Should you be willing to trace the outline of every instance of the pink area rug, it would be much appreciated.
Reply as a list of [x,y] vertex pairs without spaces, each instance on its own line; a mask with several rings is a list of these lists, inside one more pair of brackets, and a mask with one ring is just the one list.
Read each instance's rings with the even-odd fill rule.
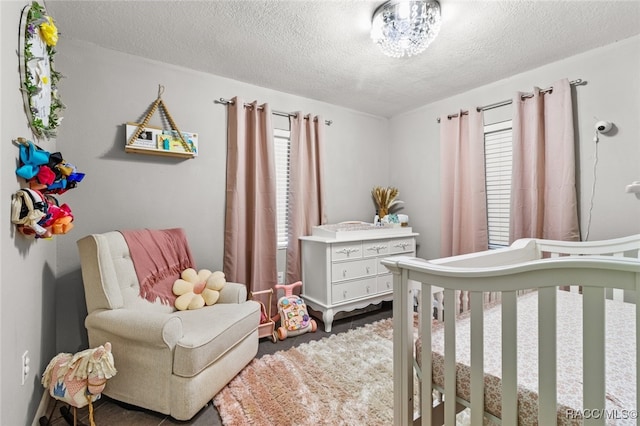
[[254,360],[213,399],[224,425],[343,425],[393,425],[393,366],[392,319],[385,319],[353,330],[299,346]]

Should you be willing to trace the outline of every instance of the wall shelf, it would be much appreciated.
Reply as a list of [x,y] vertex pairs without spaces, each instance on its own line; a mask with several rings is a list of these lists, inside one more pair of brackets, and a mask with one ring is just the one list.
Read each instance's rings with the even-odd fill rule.
[[125,148],[125,153],[132,153],[152,155],[169,157],[184,158],[195,158],[195,154],[193,153],[169,151],[164,150],[155,148],[150,148],[127,145]]
[[[198,133],[181,132],[178,128],[161,97],[164,90],[163,86],[159,84],[158,96],[151,106],[149,110],[145,115],[141,123],[126,122],[126,135],[125,152],[132,153],[166,156],[182,158],[195,158],[198,154]],[[148,126],[149,120],[158,108],[162,111],[165,117],[169,122],[171,126],[170,130],[166,130],[161,128]]]
[[[188,159],[198,157],[198,134],[189,132],[182,132],[184,137],[191,148],[189,152],[185,151],[181,143],[177,138],[167,134],[168,131],[158,127],[148,125],[143,127],[139,137],[130,142],[125,143],[125,152],[129,153],[153,155]],[[130,140],[133,134],[137,132],[141,124],[133,122],[129,122],[125,124],[126,140]],[[168,149],[160,148],[160,141],[164,138],[168,138]]]

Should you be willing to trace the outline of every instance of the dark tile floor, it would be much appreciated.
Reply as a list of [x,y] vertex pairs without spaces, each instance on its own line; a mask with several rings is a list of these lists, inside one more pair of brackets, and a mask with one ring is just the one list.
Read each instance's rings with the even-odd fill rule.
[[[212,402],[208,403],[196,416],[189,421],[178,421],[166,415],[123,404],[104,396],[94,403],[94,421],[97,426],[148,426],[185,425],[218,426],[222,424],[218,413]],[[330,333],[325,332],[323,323],[318,320],[318,330],[314,333],[307,333],[273,343],[268,337],[260,340],[257,357],[288,349],[294,346],[313,340],[318,340],[333,334],[344,332],[378,320],[392,317],[392,306],[390,302],[384,302],[374,310],[369,309],[361,311],[356,315],[343,316],[337,315]],[[72,412],[68,422],[59,410],[60,404],[53,411],[51,425],[59,426],[68,424],[73,425]],[[78,426],[89,424],[88,417],[88,407],[77,410],[79,422]],[[40,426],[47,424],[45,419],[41,419]],[[53,402],[47,412],[47,415],[53,410]]]

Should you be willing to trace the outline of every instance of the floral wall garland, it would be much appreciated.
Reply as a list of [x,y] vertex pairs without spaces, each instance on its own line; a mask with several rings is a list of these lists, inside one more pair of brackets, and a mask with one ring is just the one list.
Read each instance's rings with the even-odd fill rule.
[[54,69],[53,59],[55,54],[55,47],[58,41],[58,30],[52,17],[47,15],[44,7],[34,1],[30,6],[26,6],[23,12],[21,24],[20,68],[25,107],[29,122],[36,136],[48,138],[56,136],[56,129],[60,124],[62,117],[60,113],[64,106],[60,99],[58,92],[58,83],[62,75]]

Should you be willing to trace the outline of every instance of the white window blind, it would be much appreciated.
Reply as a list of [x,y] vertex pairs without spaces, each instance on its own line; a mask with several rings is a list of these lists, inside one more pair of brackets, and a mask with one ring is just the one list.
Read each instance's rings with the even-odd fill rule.
[[485,125],[484,129],[485,135],[485,163],[489,244],[489,248],[509,246],[510,199],[511,189],[512,153],[512,120]]
[[288,202],[290,171],[290,130],[274,129],[275,164],[276,174],[277,223],[277,240],[279,248],[286,248],[288,239]]

